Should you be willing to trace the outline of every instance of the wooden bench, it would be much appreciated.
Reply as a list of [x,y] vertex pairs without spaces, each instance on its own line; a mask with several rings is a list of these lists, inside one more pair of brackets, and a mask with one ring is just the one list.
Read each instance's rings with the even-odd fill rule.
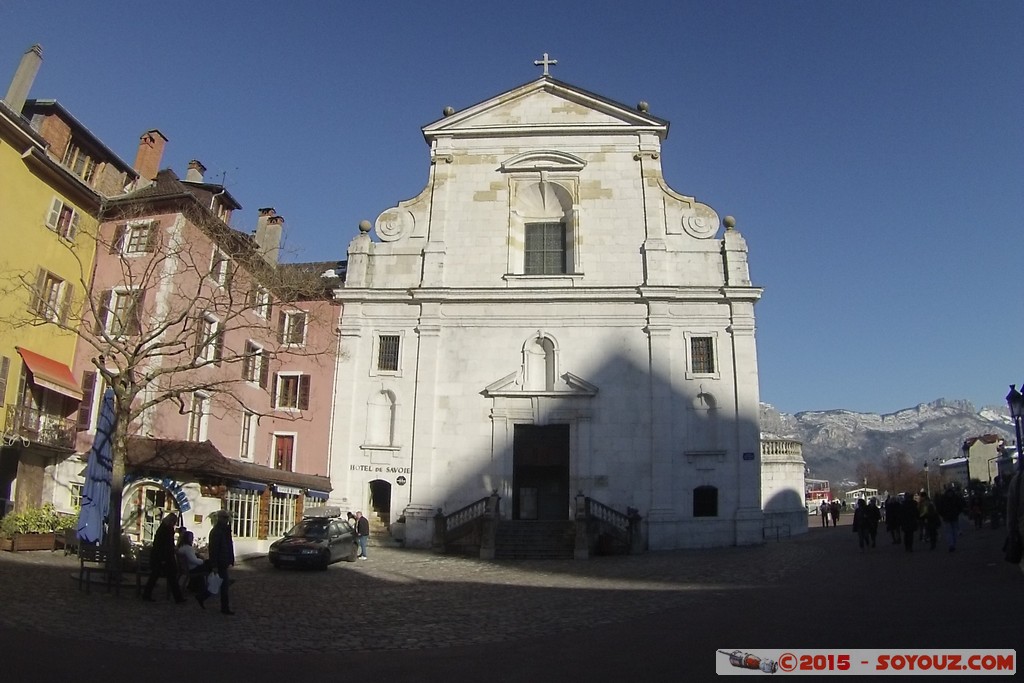
[[109,555],[107,549],[98,545],[86,544],[80,544],[79,549],[80,569],[78,579],[78,588],[82,589],[84,582],[86,593],[91,592],[92,575],[96,572],[100,574],[108,592],[113,583],[118,593],[120,589],[119,583],[115,582],[108,568]]

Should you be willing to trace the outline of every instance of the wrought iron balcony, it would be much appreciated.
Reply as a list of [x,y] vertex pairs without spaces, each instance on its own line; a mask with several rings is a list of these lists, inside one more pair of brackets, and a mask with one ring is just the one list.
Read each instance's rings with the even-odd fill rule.
[[10,436],[48,447],[73,450],[75,445],[76,433],[76,423],[74,419],[44,412],[39,409],[16,405],[7,407],[6,436]]

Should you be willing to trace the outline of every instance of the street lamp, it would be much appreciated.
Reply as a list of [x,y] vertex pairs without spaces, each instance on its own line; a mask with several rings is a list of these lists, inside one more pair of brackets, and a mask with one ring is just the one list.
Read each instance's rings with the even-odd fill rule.
[[930,484],[929,462],[926,459],[924,463],[924,467],[926,474],[926,487],[929,499],[930,497],[931,499]]
[[1024,395],[1016,389],[1016,385],[1010,385],[1010,391],[1006,398],[1008,404],[1011,417],[1013,420],[1015,429],[1017,453],[1018,459],[1017,464],[1018,470],[1024,472],[1024,458],[1022,458],[1021,429],[1022,418],[1024,418]]

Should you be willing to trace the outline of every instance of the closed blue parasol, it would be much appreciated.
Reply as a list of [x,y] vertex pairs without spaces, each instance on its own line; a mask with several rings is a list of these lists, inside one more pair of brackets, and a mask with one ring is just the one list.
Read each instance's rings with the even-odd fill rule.
[[109,509],[112,474],[112,441],[116,422],[113,391],[109,388],[104,394],[98,418],[96,434],[91,448],[89,452],[81,500],[82,500],[77,529],[77,534],[80,540],[85,543],[100,544],[104,539],[104,525]]

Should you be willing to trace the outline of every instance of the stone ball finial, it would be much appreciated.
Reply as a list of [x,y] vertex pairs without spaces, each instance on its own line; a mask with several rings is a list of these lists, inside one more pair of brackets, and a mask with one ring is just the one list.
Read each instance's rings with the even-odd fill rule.
[[648,102],[644,101],[640,101],[636,106],[637,110],[645,113],[649,112],[649,106]]
[[728,215],[724,217],[723,222],[727,230],[731,230],[735,228],[736,220],[732,215]]
[[372,228],[371,223],[367,220],[360,221],[358,226],[361,233],[368,233]]
[[455,109],[453,107],[449,106],[445,106],[443,110],[443,115],[446,117],[453,115],[455,113]]

